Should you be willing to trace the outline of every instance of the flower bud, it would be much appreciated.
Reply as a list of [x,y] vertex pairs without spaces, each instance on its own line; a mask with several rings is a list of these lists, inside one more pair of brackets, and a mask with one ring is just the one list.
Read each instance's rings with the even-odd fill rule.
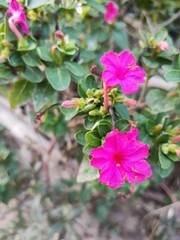
[[156,45],[159,51],[168,51],[169,50],[169,46],[167,42],[165,41],[159,41],[159,43],[158,41]]
[[132,107],[134,107],[137,103],[137,101],[133,99],[128,98],[124,98],[126,99],[123,99],[123,103],[128,105]]
[[66,100],[68,101],[64,101],[61,105],[62,107],[69,108],[78,107],[79,105],[78,101],[74,100]]
[[163,127],[163,124],[159,124],[155,125],[152,129],[152,132],[155,133],[157,133],[161,131]]
[[63,43],[64,41],[64,33],[62,31],[58,30],[55,32],[55,37],[61,39],[62,41]]
[[176,152],[177,157],[180,158],[180,149],[177,149]]
[[180,142],[180,135],[177,136],[170,139],[172,140],[169,140],[173,143]]

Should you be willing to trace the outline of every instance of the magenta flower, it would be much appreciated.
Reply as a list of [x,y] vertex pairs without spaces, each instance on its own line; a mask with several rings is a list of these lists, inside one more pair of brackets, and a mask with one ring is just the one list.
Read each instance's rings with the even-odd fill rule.
[[106,5],[106,11],[104,16],[104,20],[109,23],[110,23],[114,22],[118,14],[118,10],[119,10],[117,6],[114,2],[108,2]]
[[118,188],[123,185],[125,180],[130,183],[145,182],[146,178],[152,176],[152,171],[149,163],[143,159],[148,158],[149,152],[149,146],[136,139],[140,133],[138,129],[134,128],[127,132],[121,133],[116,129],[107,134],[103,146],[94,149],[90,152],[90,156],[92,156],[91,163],[92,166],[100,170],[100,174],[99,181],[105,184],[111,188]]
[[10,16],[9,21],[9,25],[11,29],[16,35],[19,39],[22,39],[23,37],[22,35],[16,27],[16,25],[19,25],[22,30],[25,34],[29,34],[29,31],[26,20],[26,16],[23,10],[23,6],[18,2],[15,0],[11,0],[10,2],[10,6],[7,12]]
[[102,75],[102,79],[106,84],[107,86],[112,87],[117,86],[115,85],[120,85],[124,94],[133,94],[137,92],[138,90],[138,83],[143,83],[145,82],[144,78],[146,77],[146,74],[144,70],[140,66],[136,65],[136,60],[134,56],[127,50],[126,50],[122,52],[122,53],[118,55],[117,53],[113,52],[108,52],[103,55],[100,60],[101,63],[106,66],[106,69],[103,71]]

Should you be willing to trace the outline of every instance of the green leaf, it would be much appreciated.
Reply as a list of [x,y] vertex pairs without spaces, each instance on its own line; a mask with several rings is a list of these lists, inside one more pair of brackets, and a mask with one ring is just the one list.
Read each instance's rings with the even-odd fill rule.
[[21,54],[17,52],[14,52],[10,54],[8,58],[9,62],[11,65],[11,66],[16,67],[20,66],[24,66],[24,63],[22,59]]
[[169,134],[165,133],[167,132],[162,132],[158,137],[155,142],[156,144],[159,143],[167,143],[169,139]]
[[0,165],[0,186],[2,186],[6,185],[9,181],[9,177],[6,169],[3,165]]
[[113,32],[112,35],[113,39],[117,45],[120,49],[124,50],[129,48],[129,41],[127,33],[124,29],[120,29],[122,30],[118,30],[117,32]]
[[160,66],[160,63],[158,59],[152,59],[149,57],[143,57],[142,59],[145,65],[150,68],[156,68]]
[[86,145],[83,149],[83,153],[89,155],[90,151],[94,148],[94,146]]
[[105,9],[103,5],[94,0],[86,0],[87,4],[94,8],[100,12],[104,14],[105,13]]
[[175,69],[173,70],[169,70],[171,71],[166,72],[164,76],[167,81],[170,82],[176,82],[174,83],[179,82],[180,82],[180,70],[176,69],[178,70]]
[[101,122],[98,126],[98,132],[101,137],[105,137],[106,136],[108,132],[110,132],[112,127],[110,123],[108,122]]
[[28,7],[27,5],[28,10],[38,8],[44,5],[52,4],[54,2],[51,0],[28,0]]
[[39,59],[37,54],[36,51],[31,51],[29,52],[28,52],[22,55],[22,58],[26,65],[33,67],[35,67],[39,65],[40,63],[40,59]]
[[100,146],[101,145],[101,141],[98,137],[96,133],[97,132],[94,132],[90,131],[86,133],[85,136],[86,143],[91,146],[96,147]]
[[26,66],[26,67],[22,73],[22,75],[24,79],[29,81],[33,83],[38,83],[42,82],[42,81],[44,77],[43,73],[39,70],[40,69],[36,67],[32,67]]
[[88,132],[86,130],[82,130],[80,131],[79,131],[75,134],[75,138],[78,143],[82,145],[86,145],[85,136],[85,134]]
[[98,169],[96,169],[90,165],[90,160],[88,156],[86,154],[85,157],[83,159],[78,172],[77,178],[77,182],[81,183],[95,180],[98,178],[99,174],[99,173]]
[[124,104],[122,104],[118,103],[114,105],[115,109],[120,116],[124,119],[130,120],[130,117],[128,112],[127,109]]
[[78,111],[78,109],[76,108],[68,108],[62,107],[60,108],[62,113],[65,117],[65,120],[68,121],[73,118],[73,117],[77,115]]
[[32,95],[34,88],[34,84],[31,83],[25,80],[20,80],[16,82],[15,82],[13,86],[13,88],[10,92],[10,104],[12,108],[15,108],[17,106],[22,105],[28,102],[30,99]]
[[0,161],[1,161],[5,160],[8,156],[10,152],[4,145],[4,144],[1,143],[0,148]]
[[49,62],[53,62],[53,60],[51,56],[50,49],[50,47],[48,46],[44,47],[39,47],[37,48],[37,52],[40,58],[45,61]]
[[165,156],[161,150],[161,146],[160,145],[158,154],[160,163],[162,169],[169,169],[173,163],[172,162],[170,159]]
[[32,95],[33,103],[34,107],[36,112],[40,111],[43,106],[52,99],[55,95],[55,91],[48,82],[44,81],[42,83],[38,84],[37,85],[35,90]]
[[95,77],[93,75],[89,75],[85,80],[81,80],[79,84],[78,85],[78,91],[80,95],[80,96],[85,98],[87,96],[86,93],[88,89],[98,88],[97,87],[97,83],[95,81]]
[[120,120],[115,121],[115,128],[116,128],[120,131],[122,132],[127,131],[129,130],[130,126],[129,122],[128,121],[124,119],[120,119]]
[[147,120],[147,118],[143,115],[136,112],[134,112],[133,117],[134,121],[136,122],[137,121],[139,125],[140,123],[140,125],[145,123]]
[[67,62],[65,62],[65,65],[66,67],[73,75],[78,76],[82,76],[86,75],[86,71],[85,68],[81,65],[77,63]]
[[176,99],[175,97],[169,97],[167,96],[167,92],[163,90],[159,89],[153,89],[149,91],[146,97],[146,100],[152,111],[152,113],[157,113],[161,112],[170,111],[174,109],[174,107]]
[[174,167],[173,161],[172,163],[168,169],[162,169],[159,165],[159,173],[162,178],[167,178],[165,177],[169,176],[172,171]]
[[18,47],[17,51],[22,52],[30,51],[34,50],[37,46],[37,41],[33,38],[29,36],[25,36],[24,38],[18,41]]
[[61,68],[50,67],[46,69],[46,75],[48,80],[51,85],[55,90],[62,91],[66,90],[69,86],[71,78],[69,73],[66,69],[62,68]]
[[154,38],[156,41],[160,41],[164,40],[168,37],[168,33],[166,29],[162,28],[164,29],[162,29],[158,32],[156,33]]
[[13,80],[14,76],[10,70],[11,69],[6,68],[5,66],[1,66],[0,69],[0,85],[6,84]]

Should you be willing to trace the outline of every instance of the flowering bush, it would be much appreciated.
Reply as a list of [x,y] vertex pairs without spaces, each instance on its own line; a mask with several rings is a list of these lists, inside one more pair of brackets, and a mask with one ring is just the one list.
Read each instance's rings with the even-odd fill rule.
[[[9,101],[12,108],[26,105],[30,103],[37,127],[44,131],[51,131],[57,136],[63,136],[66,123],[77,116],[81,116],[83,120],[82,129],[75,134],[76,141],[83,145],[83,152],[85,156],[82,161],[77,179],[80,183],[97,179],[111,188],[118,188],[122,186],[125,180],[130,183],[144,182],[149,177],[152,182],[158,179],[167,177],[172,171],[175,163],[180,160],[180,146],[179,137],[180,133],[179,88],[180,77],[179,69],[180,57],[167,31],[163,28],[153,34],[140,32],[139,48],[137,41],[133,40],[133,54],[130,50],[126,26],[121,19],[123,15],[114,2],[96,1],[75,1],[71,3],[64,1],[39,0],[23,1],[12,0],[8,2],[0,1],[2,16],[0,26],[0,62],[0,93],[4,96],[8,96]],[[148,86],[153,76],[160,76],[165,79],[167,83],[174,83],[169,92],[155,86],[149,91]],[[49,111],[51,104],[59,109],[57,120],[48,125],[48,116],[53,113]],[[68,95],[68,88],[73,93]],[[74,93],[75,97],[67,97]],[[91,23],[97,18],[96,24]]]

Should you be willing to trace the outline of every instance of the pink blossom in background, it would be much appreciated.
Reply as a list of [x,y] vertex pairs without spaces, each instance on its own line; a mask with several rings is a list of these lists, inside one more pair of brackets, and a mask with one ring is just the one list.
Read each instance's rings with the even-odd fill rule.
[[19,39],[23,38],[23,37],[19,31],[16,27],[16,25],[19,25],[22,30],[25,34],[29,34],[29,31],[26,20],[26,16],[23,10],[23,6],[18,2],[15,0],[11,0],[10,3],[10,5],[8,11],[7,11],[10,17],[9,20],[9,25],[11,29],[16,35]]
[[134,56],[127,49],[120,54],[118,55],[117,53],[113,52],[108,52],[103,55],[100,60],[100,62],[107,68],[103,71],[102,75],[102,79],[106,84],[109,87],[113,87],[117,85],[120,85],[122,89],[122,93],[127,94],[133,94],[137,92],[138,90],[138,83],[143,83],[145,82],[144,78],[146,77],[146,74],[144,70],[140,66],[136,65],[136,60]]
[[125,180],[130,183],[145,182],[146,178],[152,176],[152,171],[149,163],[143,159],[148,158],[149,152],[149,146],[143,143],[137,139],[139,134],[139,129],[134,128],[127,132],[121,133],[116,129],[107,134],[103,146],[94,149],[90,151],[90,156],[92,156],[91,163],[92,166],[100,170],[100,174],[99,181],[105,184],[111,188],[118,188],[123,185]]
[[157,46],[160,51],[168,51],[169,50],[169,46],[167,42],[165,41],[159,41],[158,43],[157,41]]
[[113,2],[108,2],[106,5],[106,11],[104,16],[104,20],[109,23],[110,23],[114,22],[118,14],[119,9],[118,9],[117,5]]

